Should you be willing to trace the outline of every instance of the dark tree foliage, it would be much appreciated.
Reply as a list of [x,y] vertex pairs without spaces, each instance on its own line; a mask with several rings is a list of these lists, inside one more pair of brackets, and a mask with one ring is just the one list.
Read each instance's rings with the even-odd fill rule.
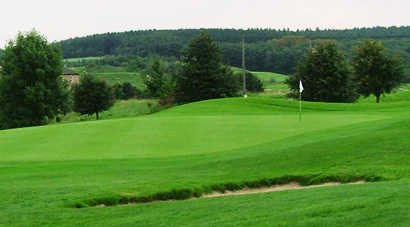
[[176,79],[176,83],[175,98],[178,103],[184,103],[210,99],[235,96],[238,88],[235,78],[230,68],[222,64],[222,55],[218,45],[213,42],[211,37],[207,32],[202,32],[199,36],[190,41],[188,48],[183,54],[181,71]]
[[348,65],[342,53],[337,48],[334,42],[327,42],[315,46],[300,63],[297,67],[296,73],[293,75],[286,81],[292,92],[293,97],[299,97],[299,80],[302,81],[304,88],[302,99],[309,101],[336,102],[354,102],[358,97],[352,82],[352,76]]
[[[276,30],[272,29],[246,29],[246,42],[247,46],[246,55],[248,69],[254,71],[268,71],[289,74],[293,73],[299,60],[305,55],[310,43],[319,42],[323,40],[337,40],[338,47],[345,52],[346,56],[350,57],[351,48],[360,40],[371,38],[381,40],[390,51],[402,57],[406,66],[407,74],[410,74],[410,26],[401,27],[387,27],[359,28],[340,30],[327,29],[323,30],[318,29],[314,30],[309,29],[294,31],[287,29]],[[181,50],[185,47],[191,39],[199,35],[200,29],[182,29],[178,30],[151,30],[101,34],[61,41],[64,57],[79,57],[113,55],[132,55],[142,57],[146,57],[152,54],[165,57],[174,57],[179,58]],[[206,29],[222,49],[224,64],[241,67],[241,48],[242,30],[228,29]]]
[[155,60],[150,71],[146,76],[145,80],[145,84],[147,88],[150,97],[164,97],[168,95],[169,91],[169,87],[165,77],[164,72],[160,63],[158,60]]
[[113,85],[113,94],[116,100],[117,99],[124,99],[125,95],[124,96],[123,85],[121,83],[117,83]]
[[362,95],[366,97],[372,94],[376,96],[376,102],[379,103],[381,94],[390,93],[395,88],[400,85],[404,78],[403,67],[403,63],[399,57],[387,55],[381,42],[377,42],[369,40],[356,47],[355,54],[353,58],[354,80],[358,85],[358,92]]
[[[250,72],[248,71],[247,70],[245,74],[246,84],[246,90],[250,92],[263,92],[264,90],[262,81],[256,76]],[[243,83],[243,75],[240,73],[235,74],[235,75],[238,81],[237,83],[240,85],[244,84]]]
[[93,115],[95,112],[97,121],[99,118],[99,112],[107,110],[113,106],[115,100],[112,88],[104,81],[98,79],[88,74],[86,74],[81,77],[79,85],[74,86],[73,92],[74,96],[74,111],[83,114]]
[[142,92],[130,83],[128,82],[124,82],[123,84],[119,83],[115,84],[113,87],[113,92],[114,96],[116,99],[127,100],[133,98],[138,98],[142,97]]
[[35,31],[24,34],[19,33],[15,41],[10,41],[7,45],[0,63],[4,75],[0,79],[0,128],[11,128],[40,125],[46,124],[50,120],[55,118],[58,114],[67,112],[70,108],[70,94],[61,77],[62,71],[62,56],[60,48],[54,45],[48,44],[47,40]]

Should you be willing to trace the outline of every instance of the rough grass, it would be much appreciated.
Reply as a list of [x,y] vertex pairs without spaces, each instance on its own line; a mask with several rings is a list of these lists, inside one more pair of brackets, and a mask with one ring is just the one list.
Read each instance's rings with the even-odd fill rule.
[[[332,225],[355,226],[408,226],[410,209],[408,193],[410,182],[410,139],[410,93],[402,90],[389,96],[389,101],[377,104],[366,100],[353,104],[304,103],[302,123],[298,122],[298,102],[281,98],[255,97],[212,100],[184,105],[144,117],[65,124],[0,131],[0,183],[0,225],[28,226],[32,225],[75,226],[127,225],[164,226],[186,225],[191,226],[211,225],[226,226],[275,225],[305,226]],[[380,179],[384,182],[261,194],[112,207],[75,209],[74,205],[85,206],[101,201],[105,203],[125,203],[124,198],[164,198],[174,196],[175,199],[188,197],[210,189],[217,190],[277,183],[278,179],[290,179],[295,176],[303,182],[349,181],[355,178]]]

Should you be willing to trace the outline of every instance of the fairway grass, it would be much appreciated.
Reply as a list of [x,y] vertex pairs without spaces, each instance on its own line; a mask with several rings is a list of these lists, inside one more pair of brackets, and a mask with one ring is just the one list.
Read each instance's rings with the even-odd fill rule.
[[[299,102],[282,98],[261,97],[218,99],[177,106],[151,115],[129,118],[53,125],[0,131],[1,148],[0,153],[0,225],[29,226],[99,226],[103,225],[148,226],[260,226],[268,225],[307,226],[339,225],[344,226],[410,226],[410,203],[408,195],[410,182],[410,92],[401,90],[378,104],[365,100],[352,104],[336,104],[303,102],[302,123],[298,121]],[[182,190],[208,192],[223,187],[234,187],[265,182],[282,183],[295,179],[306,185],[334,181],[347,182],[362,179],[375,182],[357,185],[348,185],[225,197],[196,199],[99,208],[86,206],[99,201],[116,201],[124,198],[149,197],[155,194]],[[83,204],[84,208],[75,208],[76,204]]]

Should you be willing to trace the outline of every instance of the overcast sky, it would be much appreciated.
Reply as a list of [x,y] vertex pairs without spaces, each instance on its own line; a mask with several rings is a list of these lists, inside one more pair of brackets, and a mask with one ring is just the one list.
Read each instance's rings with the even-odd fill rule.
[[47,37],[48,41],[53,41],[99,33],[147,29],[209,28],[289,28],[293,30],[309,28],[342,28],[410,25],[410,0],[270,0],[146,0],[142,1],[134,0],[71,0],[67,1],[51,0],[1,0],[0,5],[0,47],[3,48],[7,41],[14,38],[19,31],[28,31],[34,28]]

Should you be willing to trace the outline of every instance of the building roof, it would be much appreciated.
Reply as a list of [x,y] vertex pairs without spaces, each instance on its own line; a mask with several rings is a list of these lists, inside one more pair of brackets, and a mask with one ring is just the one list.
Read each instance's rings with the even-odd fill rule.
[[78,73],[70,69],[66,68],[64,68],[63,71],[63,75],[80,75]]

